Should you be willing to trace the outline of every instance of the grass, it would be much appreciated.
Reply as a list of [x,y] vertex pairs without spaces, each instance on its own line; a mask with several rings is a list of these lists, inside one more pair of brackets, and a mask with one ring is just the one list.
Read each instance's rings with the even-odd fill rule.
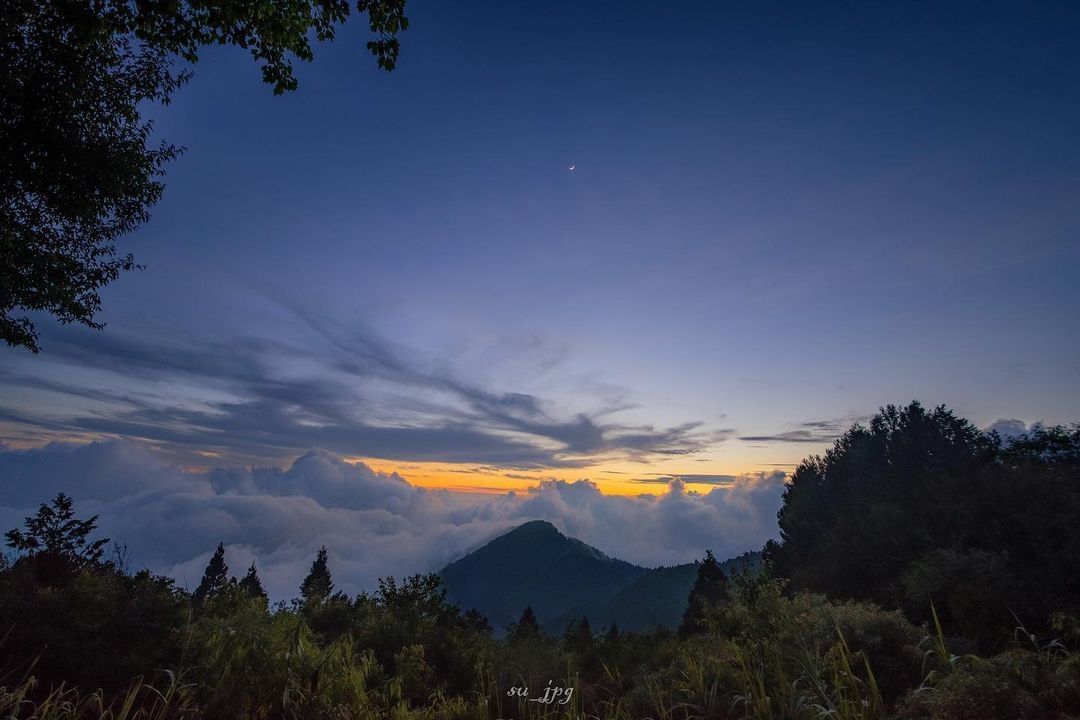
[[[953,655],[935,608],[931,607],[932,624],[911,655],[912,670],[923,674],[897,703],[885,700],[866,645],[866,631],[846,628],[833,616],[831,641],[819,622],[808,622],[806,606],[786,599],[778,605],[771,633],[745,642],[719,633],[686,641],[658,638],[655,650],[673,651],[648,669],[637,660],[620,667],[608,658],[599,659],[600,675],[587,682],[580,675],[577,655],[565,655],[563,677],[551,680],[553,687],[574,688],[569,702],[546,704],[506,696],[509,685],[527,686],[527,678],[501,678],[490,657],[477,661],[471,691],[451,694],[438,681],[418,695],[414,677],[432,678],[422,645],[407,646],[398,654],[396,675],[381,667],[370,649],[358,647],[348,634],[322,646],[292,620],[245,633],[243,621],[230,628],[216,627],[202,638],[202,656],[211,664],[182,673],[165,672],[156,684],[138,678],[118,697],[67,687],[43,688],[28,676],[7,684],[0,677],[0,720],[431,720],[827,720],[885,720],[891,717],[970,717],[988,703],[1002,703],[992,690],[1006,686],[1027,705],[1061,709],[1080,704],[1080,657],[1059,640],[1041,641],[1019,627],[1015,647],[993,658]],[[532,679],[531,698],[541,696],[548,685]],[[918,714],[918,708],[933,708],[932,714]],[[916,714],[897,715],[904,706]]]

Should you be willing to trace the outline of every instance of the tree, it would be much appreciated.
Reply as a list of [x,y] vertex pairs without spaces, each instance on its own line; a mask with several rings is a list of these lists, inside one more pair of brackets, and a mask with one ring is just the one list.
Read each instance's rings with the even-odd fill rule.
[[1048,630],[1044,620],[1053,612],[1078,612],[1080,600],[1080,427],[1036,427],[1024,436],[1004,440],[994,433],[985,433],[943,406],[928,409],[915,402],[904,407],[886,406],[867,424],[852,426],[824,456],[810,456],[795,470],[778,515],[782,541],[768,544],[764,557],[776,577],[789,579],[792,589],[817,591],[839,599],[870,599],[890,607],[902,607],[917,621],[929,620],[931,598],[944,623],[976,638],[984,649],[1009,638],[1019,618],[1033,633]]
[[587,616],[583,616],[578,622],[571,621],[566,630],[563,637],[564,647],[569,651],[582,655],[590,651],[593,647],[595,638],[592,632]]
[[712,609],[730,600],[727,576],[716,560],[711,550],[707,550],[705,559],[698,565],[695,583],[688,596],[687,606],[678,631],[680,637],[686,637],[706,631],[708,627],[707,620]]
[[838,597],[889,602],[903,569],[933,548],[954,545],[967,532],[977,531],[981,523],[971,517],[984,503],[978,499],[983,493],[982,472],[993,464],[999,450],[998,441],[942,406],[929,411],[916,401],[905,407],[886,406],[865,426],[858,423],[846,432],[824,456],[811,456],[795,469],[778,515],[782,542],[768,545],[766,555],[775,576],[790,579],[794,589],[810,589]]
[[324,545],[318,552],[307,575],[300,588],[302,597],[305,602],[310,601],[317,602],[329,598],[333,590],[333,583],[328,568],[326,547]]
[[43,582],[37,555],[32,562],[20,562],[7,573],[0,574],[0,626],[4,640],[0,650],[4,668],[30,668],[38,687],[45,692],[60,686],[101,689],[108,698],[127,691],[133,677],[146,674],[156,668],[173,668],[182,663],[189,606],[187,595],[176,590],[173,580],[143,571],[130,575],[107,563],[91,572],[81,572],[70,576],[62,583]]
[[100,565],[105,546],[110,539],[91,540],[90,536],[96,528],[98,516],[94,515],[86,520],[80,520],[75,517],[72,498],[61,492],[54,499],[51,505],[41,504],[36,515],[25,518],[25,531],[14,529],[7,532],[5,536],[9,547],[32,558],[42,556],[58,561],[72,571],[78,571]]
[[[39,351],[37,328],[25,312],[46,311],[63,323],[77,322],[99,330],[100,288],[137,266],[131,254],[117,254],[116,241],[145,222],[162,193],[163,167],[180,152],[173,144],[152,142],[152,125],[141,115],[145,102],[168,102],[173,92],[190,77],[190,68],[205,45],[233,45],[249,49],[276,94],[296,88],[291,60],[313,60],[311,40],[330,41],[353,10],[347,0],[297,0],[290,2],[250,2],[246,0],[178,0],[174,2],[144,2],[137,0],[6,0],[0,6],[0,244],[0,337],[9,345]],[[375,39],[366,44],[384,70],[393,70],[400,50],[397,34],[408,27],[403,0],[358,0],[355,11],[366,14]]]
[[507,629],[508,635],[515,639],[521,639],[538,637],[540,634],[540,627],[532,607],[527,605],[517,623],[510,625]]
[[518,627],[537,627],[538,625],[535,614],[531,606],[526,606],[518,622]]
[[[470,687],[475,675],[475,654],[486,642],[491,629],[488,623],[478,612],[462,613],[459,607],[447,601],[447,588],[441,577],[435,573],[413,575],[400,580],[390,576],[378,579],[378,590],[370,597],[361,594],[355,602],[356,613],[367,617],[366,629],[353,635],[360,645],[372,649],[379,664],[387,668],[397,668],[399,651],[409,646],[422,646],[426,664],[437,669],[440,685],[461,690]],[[317,608],[336,605],[336,600]]]
[[493,629],[487,617],[474,608],[462,613],[462,617],[466,626],[485,636],[491,634]]
[[206,568],[201,581],[193,594],[193,599],[197,602],[202,602],[219,593],[228,583],[228,567],[225,561],[223,544],[219,543]]
[[267,598],[267,594],[257,573],[256,565],[253,561],[244,577],[239,582],[239,586],[250,598]]

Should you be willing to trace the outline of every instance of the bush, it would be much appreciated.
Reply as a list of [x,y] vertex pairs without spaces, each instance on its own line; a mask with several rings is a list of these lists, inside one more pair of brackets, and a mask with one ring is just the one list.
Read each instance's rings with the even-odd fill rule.
[[932,602],[943,624],[962,636],[974,640],[981,651],[987,652],[1007,641],[1015,621],[1009,609],[1016,607],[1016,594],[1007,554],[973,550],[959,550],[941,548],[930,552],[911,565],[902,576],[903,606],[910,615],[917,617],[925,615]]
[[63,588],[39,584],[34,568],[20,560],[11,570],[0,574],[0,633],[7,631],[6,641],[0,644],[0,668],[28,667],[36,659],[33,670],[44,689],[64,683],[92,690],[101,688],[110,693],[122,693],[136,677],[149,677],[162,669],[178,667],[180,661],[183,631],[188,619],[188,603],[184,593],[176,589],[172,580],[143,571],[129,576],[109,567],[75,574]]
[[897,717],[902,720],[985,720],[989,718],[1014,718],[1018,720],[1048,720],[1052,718],[1075,717],[1080,711],[1080,667],[1075,656],[1042,653],[1014,648],[988,659],[972,657],[966,659],[934,685],[909,694],[898,707]]

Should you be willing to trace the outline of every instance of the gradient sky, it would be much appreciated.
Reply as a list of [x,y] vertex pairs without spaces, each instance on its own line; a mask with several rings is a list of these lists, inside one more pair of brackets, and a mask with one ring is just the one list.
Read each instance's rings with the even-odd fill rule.
[[105,292],[104,333],[40,321],[42,354],[0,349],[0,437],[14,449],[59,440],[126,438],[189,468],[251,464],[285,466],[314,446],[428,486],[486,490],[525,487],[542,478],[592,478],[606,493],[642,493],[678,474],[693,488],[726,483],[734,475],[787,469],[884,403],[945,403],[983,427],[1003,418],[1055,423],[1080,420],[1080,4],[1064,3],[447,3],[412,0],[398,70],[382,74],[363,50],[363,23],[354,22],[299,71],[299,91],[275,98],[243,51],[209,50],[171,107],[153,111],[161,136],[188,148],[168,171],[167,190],[150,223],[122,244],[149,268],[124,277]]

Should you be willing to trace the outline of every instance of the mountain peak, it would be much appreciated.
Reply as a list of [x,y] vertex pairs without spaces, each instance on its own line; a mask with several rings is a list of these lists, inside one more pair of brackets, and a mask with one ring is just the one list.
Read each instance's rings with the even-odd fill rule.
[[531,520],[515,527],[503,535],[503,537],[514,534],[527,535],[539,537],[545,536],[554,537],[564,537],[555,525],[548,521],[544,520]]
[[[626,630],[647,631],[661,625],[672,629],[678,625],[699,568],[693,563],[649,570],[608,556],[596,548],[563,533],[549,521],[531,519],[490,540],[487,544],[444,567],[439,573],[446,584],[449,600],[465,609],[475,608],[487,617],[497,632],[518,619],[527,605],[532,608],[545,631],[560,634],[570,622],[587,614],[597,627],[614,623]],[[728,574],[740,567],[760,565],[760,551],[721,563]]]
[[[482,547],[445,567],[440,573],[447,586],[450,600],[464,608],[480,608],[497,629],[517,620],[526,606],[533,607],[542,625],[555,620],[581,603],[588,604],[626,585],[646,570],[626,562],[610,558],[592,546],[565,535],[552,523],[542,520],[533,520],[522,524],[495,538]],[[552,632],[563,629],[552,625]]]

